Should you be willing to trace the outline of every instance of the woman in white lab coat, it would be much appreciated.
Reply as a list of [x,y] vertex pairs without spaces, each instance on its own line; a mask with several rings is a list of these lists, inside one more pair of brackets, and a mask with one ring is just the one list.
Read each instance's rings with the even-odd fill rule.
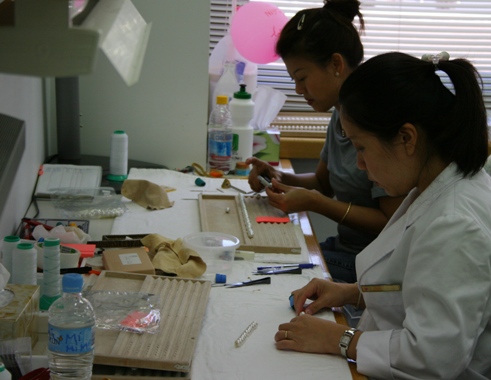
[[[491,178],[481,169],[486,162],[488,135],[486,115],[478,74],[469,62],[463,59],[449,60],[447,53],[429,57],[425,61],[400,53],[388,53],[370,59],[353,72],[343,85],[340,94],[342,126],[358,152],[358,166],[367,172],[369,177],[390,195],[409,194],[377,239],[358,255],[356,263],[358,284],[345,284],[317,279],[293,292],[297,317],[280,325],[275,337],[278,349],[321,353],[340,354],[356,362],[358,371],[370,377],[384,379],[491,379]],[[320,309],[351,304],[367,307],[356,330],[313,316]],[[451,91],[440,81],[439,72],[448,75],[453,86]]]

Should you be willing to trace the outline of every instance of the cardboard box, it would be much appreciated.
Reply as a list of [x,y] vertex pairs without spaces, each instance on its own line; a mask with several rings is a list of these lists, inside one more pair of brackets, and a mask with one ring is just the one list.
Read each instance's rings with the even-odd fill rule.
[[280,131],[276,129],[267,129],[265,130],[254,130],[253,156],[259,159],[266,161],[272,165],[276,166],[279,165],[280,153]]
[[38,338],[38,334],[37,317],[39,310],[40,287],[36,285],[7,284],[5,291],[9,291],[13,293],[13,299],[6,306],[0,307],[0,340],[10,340],[25,337],[30,337],[32,346],[36,345]]
[[103,265],[106,270],[123,272],[127,272],[145,274],[155,274],[155,269],[144,247],[134,247],[132,248],[106,250],[103,254]]

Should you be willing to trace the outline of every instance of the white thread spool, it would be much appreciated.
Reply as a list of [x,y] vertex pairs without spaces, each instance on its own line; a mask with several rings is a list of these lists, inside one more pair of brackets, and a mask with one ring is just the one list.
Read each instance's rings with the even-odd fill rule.
[[128,137],[124,130],[116,130],[112,135],[111,141],[110,160],[110,168],[108,178],[111,181],[122,182],[127,178],[128,166]]
[[2,263],[6,269],[10,274],[9,283],[12,283],[12,273],[13,271],[12,266],[12,262],[13,252],[20,240],[18,236],[11,235],[4,237],[2,248]]
[[56,238],[46,238],[43,244],[43,293],[40,300],[40,306],[41,310],[48,310],[52,303],[61,296],[60,275],[60,239]]
[[13,252],[12,263],[12,284],[20,284],[37,285],[37,252],[32,243],[19,243]]

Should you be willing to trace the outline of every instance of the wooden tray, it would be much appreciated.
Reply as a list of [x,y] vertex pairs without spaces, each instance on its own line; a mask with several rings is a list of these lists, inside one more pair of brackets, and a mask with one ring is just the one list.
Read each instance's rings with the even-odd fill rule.
[[256,223],[256,216],[286,217],[285,213],[269,205],[267,198],[252,196],[243,196],[252,229],[254,233],[253,237],[248,236],[245,220],[240,205],[240,199],[238,195],[199,194],[199,206],[202,231],[228,233],[240,239],[240,250],[253,251],[257,253],[284,253],[301,254],[301,248],[292,222],[286,223]]
[[200,280],[137,274],[122,272],[103,271],[92,287],[91,291],[113,291],[136,292],[159,294],[161,298],[161,318],[159,331],[154,334],[145,333],[141,334],[100,329],[96,329],[94,364],[162,370],[181,372],[189,372],[197,340],[206,308],[211,287],[211,282]]

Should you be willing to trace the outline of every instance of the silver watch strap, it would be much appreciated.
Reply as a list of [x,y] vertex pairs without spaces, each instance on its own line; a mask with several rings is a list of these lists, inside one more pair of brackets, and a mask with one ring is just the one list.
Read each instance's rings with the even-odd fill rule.
[[347,358],[347,351],[352,339],[354,336],[356,331],[359,331],[355,328],[351,328],[346,330],[345,330],[340,340],[339,345],[341,353],[343,357]]

